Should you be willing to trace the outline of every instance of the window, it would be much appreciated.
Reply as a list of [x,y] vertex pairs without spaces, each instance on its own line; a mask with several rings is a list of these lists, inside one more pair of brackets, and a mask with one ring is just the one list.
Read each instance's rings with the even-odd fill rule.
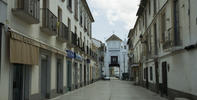
[[150,0],[148,4],[149,4],[149,16],[151,13],[151,0]]
[[180,17],[179,19],[180,14],[178,13],[180,13],[179,8],[179,0],[174,0],[174,41],[175,39],[174,44],[176,45],[180,45]]
[[75,34],[77,34],[77,27],[75,25]]
[[72,0],[68,0],[68,5],[69,9],[72,9]]
[[118,64],[118,56],[111,56],[111,64]]
[[61,33],[62,35],[61,31],[62,33],[61,29],[62,31],[61,27],[62,17],[62,10],[59,6],[58,8],[58,21],[57,25],[58,29],[57,32],[58,30],[58,35],[59,37]]
[[144,69],[144,79],[146,79],[146,69]]
[[82,27],[83,22],[82,9],[80,9],[80,24]]
[[150,55],[152,52],[152,40],[151,29],[149,29],[148,33],[149,31],[148,36],[148,47],[149,49],[148,50]]
[[144,15],[145,17],[144,16],[145,24],[145,28],[147,28],[147,11],[145,9],[145,13]]
[[86,14],[84,14],[84,28],[86,31],[87,27],[86,25],[87,23],[86,17],[87,19]]
[[79,4],[78,6],[78,0],[75,0],[75,17],[78,21],[78,8]]
[[150,69],[150,80],[153,80],[153,70],[151,66]]
[[89,32],[90,30],[89,35],[90,33],[90,38],[92,38],[92,26],[91,21],[89,25],[90,25]]
[[165,42],[165,33],[166,27],[166,23],[165,18],[166,20],[166,14],[164,13],[162,14],[161,15],[161,36],[162,42]]
[[154,39],[155,51],[156,56],[158,52],[158,50],[157,46],[158,48],[157,43],[157,24],[155,22],[154,27]]
[[71,21],[68,17],[68,25],[69,37],[70,42],[71,40],[71,35],[72,37],[71,32]]
[[154,0],[154,14],[156,14],[156,13],[157,4],[156,6],[157,2],[156,1],[158,0]]
[[58,9],[58,22],[62,22],[62,10],[59,6]]

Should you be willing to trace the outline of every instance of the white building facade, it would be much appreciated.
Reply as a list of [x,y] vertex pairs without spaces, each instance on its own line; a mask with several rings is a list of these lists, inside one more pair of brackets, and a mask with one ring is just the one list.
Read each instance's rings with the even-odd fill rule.
[[197,85],[197,81],[195,77],[197,69],[196,71],[197,64],[195,59],[197,59],[197,36],[196,32],[197,26],[196,22],[197,16],[197,12],[195,12],[197,1],[195,0],[141,0],[140,6],[137,14],[138,18],[135,25],[130,34],[131,49],[133,56],[134,63],[133,64],[137,63],[139,71],[138,70],[139,75],[136,77],[140,77],[140,84],[149,89],[156,92],[166,96],[171,100],[181,97],[186,98],[192,100],[197,100]]
[[91,80],[92,56],[91,46],[92,30],[91,26],[94,20],[87,3],[86,0],[0,0],[0,25],[1,41],[0,82],[0,100],[40,100],[53,98],[83,86],[90,84]]
[[105,65],[105,69],[104,72],[105,76],[109,77],[112,76],[119,76],[117,77],[122,78],[122,74],[124,73],[128,73],[128,49],[127,49],[128,47],[126,43],[126,41],[122,41],[120,38],[115,35],[112,35],[111,37],[106,40],[106,45],[107,43],[106,49],[107,47],[104,60]]

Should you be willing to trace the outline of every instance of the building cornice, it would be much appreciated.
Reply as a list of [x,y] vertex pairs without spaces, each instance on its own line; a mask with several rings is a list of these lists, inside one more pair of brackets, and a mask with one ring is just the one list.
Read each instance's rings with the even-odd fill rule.
[[95,21],[93,16],[88,5],[88,4],[86,0],[81,0],[83,5],[84,5],[85,8],[91,20],[91,22],[94,22]]

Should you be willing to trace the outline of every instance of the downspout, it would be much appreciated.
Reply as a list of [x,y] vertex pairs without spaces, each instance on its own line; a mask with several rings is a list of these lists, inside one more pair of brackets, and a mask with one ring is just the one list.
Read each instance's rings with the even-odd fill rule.
[[190,2],[191,4],[190,0],[188,0],[189,10],[188,8],[189,21],[189,41],[191,45],[191,6]]

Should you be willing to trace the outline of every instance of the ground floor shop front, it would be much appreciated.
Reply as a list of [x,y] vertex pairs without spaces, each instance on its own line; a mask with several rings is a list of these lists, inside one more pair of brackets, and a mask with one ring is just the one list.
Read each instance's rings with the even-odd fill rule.
[[[90,73],[90,68],[91,64],[86,59],[92,60],[81,54],[75,53],[71,48],[69,52],[58,49],[42,43],[42,42],[37,41],[12,31],[8,31],[10,32],[3,35],[4,40],[2,40],[2,48],[6,49],[1,49],[3,53],[1,58],[0,77],[0,100],[42,100],[56,97],[73,90],[84,86],[89,84],[91,80],[90,79],[90,75],[93,73]],[[76,54],[78,54],[78,59],[76,58]],[[81,57],[79,60],[79,56]]]

